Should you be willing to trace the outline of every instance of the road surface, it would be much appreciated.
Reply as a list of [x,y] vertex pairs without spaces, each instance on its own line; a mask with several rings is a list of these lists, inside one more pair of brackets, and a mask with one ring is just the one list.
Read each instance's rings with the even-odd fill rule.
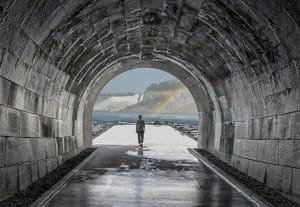
[[197,161],[187,150],[187,148],[196,148],[197,145],[195,141],[172,128],[168,126],[157,126],[147,125],[143,150],[139,150],[137,146],[137,137],[135,133],[135,126],[131,125],[122,125],[113,127],[103,134],[93,140],[93,145],[101,145],[97,153],[85,166],[81,172],[48,203],[48,206],[58,207],[62,206],[66,207],[99,206],[133,207],[168,206],[188,207],[193,206],[213,207],[218,206],[234,206],[238,207],[249,206],[253,206],[244,197],[205,166]]

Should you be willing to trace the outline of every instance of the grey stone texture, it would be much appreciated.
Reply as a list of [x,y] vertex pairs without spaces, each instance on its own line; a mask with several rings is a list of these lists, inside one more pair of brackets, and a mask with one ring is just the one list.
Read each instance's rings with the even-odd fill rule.
[[23,113],[22,111],[20,121],[20,132],[23,137],[40,137],[40,127],[39,116],[28,113]]
[[6,118],[7,126],[6,130],[6,135],[11,136],[19,137],[20,127],[20,112],[17,110],[9,108],[7,108],[6,113],[7,111]]
[[33,161],[46,160],[46,153],[47,143],[45,138],[31,138],[30,141],[30,161]]
[[[26,1],[0,1],[0,156],[1,182],[6,182],[3,178],[8,170],[15,172],[30,163],[32,182],[43,175],[91,144],[91,115],[97,95],[109,80],[120,73],[138,67],[151,67],[160,69],[170,73],[180,79],[192,93],[200,115],[199,146],[216,154],[220,158],[253,177],[292,196],[300,198],[296,172],[300,170],[299,157],[300,123],[300,57],[299,2],[294,0],[284,3],[273,0],[266,1],[226,0],[163,1],[151,0],[146,1],[134,0],[96,1],[80,0],[52,1],[40,0],[33,4]],[[14,192],[19,184],[15,182],[10,182],[10,190],[0,200]],[[292,183],[288,183],[291,168],[292,170]],[[285,178],[279,180],[280,174]],[[22,185],[27,186],[25,180]]]
[[292,185],[292,195],[298,197],[299,197],[300,193],[300,170],[298,169],[293,169]]
[[47,172],[51,172],[52,171],[58,167],[58,158],[56,157],[52,157],[54,158],[49,158],[46,160]]
[[287,166],[295,167],[300,168],[300,140],[280,140],[279,143],[279,164]]
[[31,177],[32,183],[38,180],[39,178],[39,164],[38,162],[34,162],[30,164],[31,170]]
[[11,167],[0,168],[0,199],[3,200],[11,196],[18,191],[18,168],[14,166],[13,166]]
[[40,178],[46,175],[47,172],[46,161],[42,160],[38,162],[38,166],[39,172],[38,171],[39,178]]
[[261,140],[257,141],[257,155],[256,160],[265,162],[270,163],[278,164],[278,140]]
[[18,138],[9,137],[6,141],[6,148],[5,165],[7,166],[16,165],[20,162],[18,162],[19,140]]
[[6,154],[5,156],[6,148],[5,150],[6,146],[6,138],[4,137],[0,137],[0,167],[3,167],[5,164],[5,160]]
[[267,175],[266,171],[267,169],[267,164],[260,162],[249,160],[248,173],[248,175],[254,178],[263,183],[265,183],[265,182]]
[[234,167],[242,172],[246,174],[248,174],[249,162],[249,160],[247,159],[235,156],[234,157]]
[[290,194],[292,189],[292,168],[277,165],[273,165],[271,164],[267,166],[267,185],[268,185],[273,188],[276,189],[282,190],[285,193]]
[[18,167],[18,172],[19,180],[18,178],[19,184],[19,190],[23,190],[27,187],[32,183],[31,174],[31,169],[30,164],[23,164]]

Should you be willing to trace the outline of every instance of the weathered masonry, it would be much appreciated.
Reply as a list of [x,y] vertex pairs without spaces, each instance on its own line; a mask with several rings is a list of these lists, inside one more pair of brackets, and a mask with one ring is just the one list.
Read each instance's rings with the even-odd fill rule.
[[123,71],[143,66],[161,69],[173,74],[185,83],[196,101],[199,113],[199,147],[208,150],[240,170],[295,199],[300,199],[300,1],[295,0],[103,0],[0,0],[0,196],[0,200],[7,198],[24,188],[91,144],[91,114],[96,96],[103,86],[112,78]]

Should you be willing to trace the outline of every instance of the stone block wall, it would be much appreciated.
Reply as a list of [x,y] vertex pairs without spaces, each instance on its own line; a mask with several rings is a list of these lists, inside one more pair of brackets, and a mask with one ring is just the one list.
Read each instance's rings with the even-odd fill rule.
[[[28,186],[56,168],[65,161],[80,152],[85,147],[82,145],[78,145],[73,130],[73,109],[76,96],[67,91],[65,87],[68,75],[57,68],[50,56],[32,36],[25,32],[25,26],[10,34],[12,39],[8,40],[3,38],[3,32],[8,33],[13,31],[5,29],[13,28],[8,21],[1,20],[0,61],[0,200],[6,199],[18,191],[24,190]],[[6,8],[7,16],[11,16],[17,12],[19,8],[12,8],[15,3]],[[24,15],[28,17],[30,5],[25,4]],[[13,3],[8,0],[6,4]],[[16,28],[18,23],[14,21]],[[1,8],[3,8],[2,2],[0,4]]]
[[[0,2],[0,182],[0,200],[5,199],[47,173],[91,143],[88,132],[93,104],[97,92],[113,75],[123,70],[123,63],[128,61],[128,65],[156,66],[177,75],[189,88],[196,99],[199,111],[207,123],[198,129],[205,136],[199,145],[251,176],[297,199],[300,195],[299,176],[299,109],[300,98],[299,71],[300,59],[299,1],[295,0],[281,1],[277,0],[259,1],[237,0],[174,0],[170,1],[154,0],[77,1],[69,0],[6,0]],[[100,87],[90,87],[93,83]]]
[[[265,93],[255,94],[255,88],[259,82],[254,80],[253,84],[248,85],[245,81],[237,88],[236,83],[230,80],[231,88],[223,82],[217,87],[221,87],[225,90],[220,98],[220,102],[226,97],[231,100],[229,106],[221,108],[224,110],[228,110],[231,118],[224,122],[220,148],[219,157],[232,165],[241,171],[275,189],[277,189],[299,202],[300,200],[299,182],[300,156],[300,136],[299,132],[300,114],[300,107],[299,103],[300,99],[299,87],[300,82],[296,83],[293,87],[282,84],[280,92],[276,90],[274,81],[270,83],[269,93]],[[293,70],[294,77],[289,80],[292,82],[300,79],[299,69],[293,66],[284,70]],[[265,82],[263,86],[259,84],[260,88],[266,87]],[[275,97],[270,102],[270,97]],[[247,94],[246,98],[243,94]]]

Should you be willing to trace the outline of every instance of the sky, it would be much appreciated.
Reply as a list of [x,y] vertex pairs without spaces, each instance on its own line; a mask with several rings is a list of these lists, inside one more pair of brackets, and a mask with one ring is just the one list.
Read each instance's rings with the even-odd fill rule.
[[105,85],[101,92],[102,94],[117,93],[125,93],[129,92],[134,93],[142,93],[147,87],[153,83],[158,83],[163,81],[176,79],[177,78],[168,73],[161,70],[149,68],[139,68],[137,69],[133,69],[120,74],[112,79],[112,80]]

